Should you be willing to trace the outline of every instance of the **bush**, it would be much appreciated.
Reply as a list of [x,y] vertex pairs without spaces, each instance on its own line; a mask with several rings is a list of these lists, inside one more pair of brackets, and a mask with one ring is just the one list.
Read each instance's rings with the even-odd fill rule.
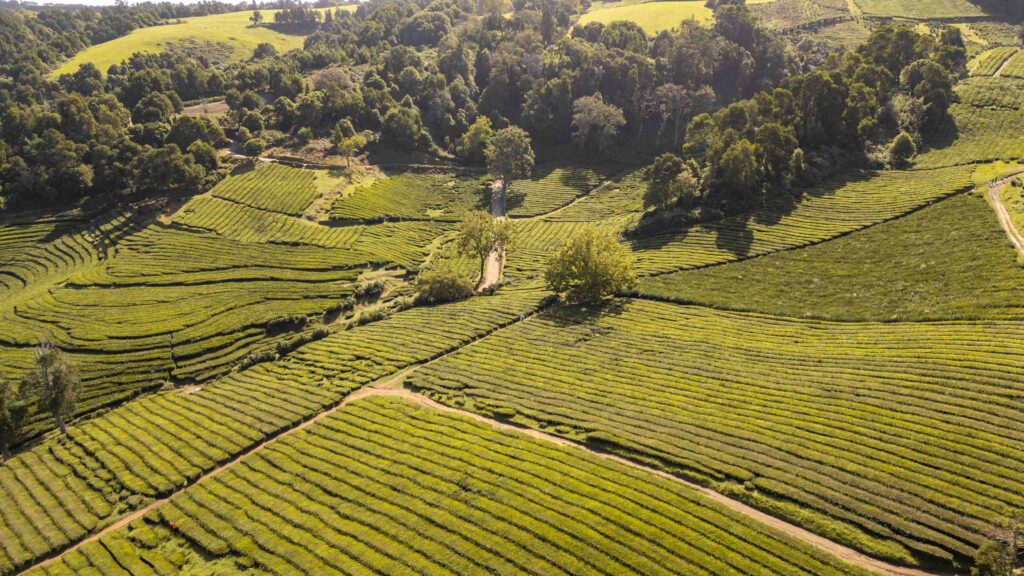
[[250,138],[243,146],[243,151],[245,155],[253,157],[259,156],[263,152],[266,147],[266,142],[259,138]]
[[915,156],[917,152],[916,146],[911,136],[906,132],[901,132],[893,141],[890,148],[890,155],[892,166],[901,167],[906,166],[911,158]]
[[301,314],[282,316],[271,319],[266,326],[266,332],[269,334],[278,334],[293,331],[300,330],[306,326],[309,322],[309,318]]
[[386,282],[382,279],[378,279],[373,281],[361,284],[356,289],[353,296],[357,299],[368,299],[380,296],[383,292],[386,286]]
[[608,296],[632,289],[636,281],[629,253],[617,240],[611,232],[594,227],[584,229],[563,244],[551,257],[546,274],[549,287],[566,301],[576,303],[596,303]]
[[436,304],[450,302],[466,298],[473,294],[473,281],[465,275],[451,268],[439,268],[422,272],[417,281],[417,288],[415,300],[416,304]]

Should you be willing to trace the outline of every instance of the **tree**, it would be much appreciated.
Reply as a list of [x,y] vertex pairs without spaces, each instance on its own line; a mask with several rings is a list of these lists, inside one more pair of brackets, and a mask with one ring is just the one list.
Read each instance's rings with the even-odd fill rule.
[[730,198],[734,203],[738,201],[748,207],[754,205],[761,195],[759,183],[760,177],[760,172],[754,145],[747,140],[743,139],[732,145],[722,156],[718,169],[719,176]]
[[198,139],[187,147],[187,153],[192,157],[196,164],[205,168],[207,172],[215,170],[219,167],[219,158],[215,149],[209,144]]
[[497,131],[486,148],[485,155],[489,172],[501,181],[503,191],[507,191],[515,179],[528,177],[531,173],[534,165],[534,156],[529,135],[519,127],[512,126]]
[[971,576],[1012,576],[1018,565],[1018,558],[1020,553],[1024,548],[1024,511],[1016,510],[1010,512],[1006,517],[999,520],[992,526],[990,539],[981,545],[975,555],[975,565],[971,571]]
[[590,141],[595,140],[598,153],[603,154],[607,148],[611,144],[621,128],[626,123],[625,118],[621,109],[613,105],[605,103],[601,94],[597,93],[591,96],[585,96],[578,99],[573,103],[573,112],[571,125],[573,129],[573,136],[582,151]]
[[17,439],[21,429],[26,420],[31,402],[27,393],[27,387],[22,387],[16,382],[4,381],[0,380],[0,451],[5,458],[10,458],[10,447]]
[[503,252],[514,244],[515,228],[512,221],[502,218],[494,218],[486,210],[476,210],[468,213],[460,224],[457,239],[458,250],[463,254],[480,258],[480,276],[482,281],[487,258],[494,252]]
[[643,178],[647,183],[647,189],[644,195],[644,208],[654,207],[660,209],[669,207],[676,199],[673,194],[672,183],[682,172],[685,168],[683,160],[674,154],[666,153],[660,156],[649,166],[644,171]]
[[251,138],[243,144],[243,153],[247,156],[254,158],[258,157],[266,148],[266,142],[259,138]]
[[345,158],[347,167],[351,168],[351,158],[354,156],[367,145],[367,140],[362,134],[354,134],[351,136],[345,137],[335,142],[335,149],[341,156]]
[[253,26],[258,26],[262,24],[264,20],[262,13],[258,10],[254,10],[252,14],[249,19]]
[[476,164],[483,163],[486,159],[486,151],[495,133],[492,127],[491,121],[485,116],[480,116],[467,130],[460,139],[459,144],[459,153],[467,163]]
[[903,167],[917,154],[916,146],[911,136],[906,132],[901,132],[893,141],[890,146],[890,153],[891,163],[897,167]]
[[80,392],[80,379],[75,367],[69,363],[62,351],[48,341],[43,341],[35,350],[33,367],[26,379],[26,383],[37,396],[39,409],[44,410],[53,415],[56,424],[62,434],[66,434],[65,418],[72,414]]
[[547,285],[564,300],[574,303],[597,303],[611,295],[632,289],[636,283],[630,254],[617,240],[613,233],[596,227],[587,227],[568,240],[551,256],[546,273]]
[[137,194],[176,194],[196,192],[205,175],[205,169],[196,163],[192,156],[182,154],[177,145],[170,144],[160,148],[150,148],[132,162],[131,190]]
[[464,274],[449,266],[441,266],[422,272],[418,278],[417,283],[416,302],[423,304],[438,304],[463,299],[473,295],[473,282]]

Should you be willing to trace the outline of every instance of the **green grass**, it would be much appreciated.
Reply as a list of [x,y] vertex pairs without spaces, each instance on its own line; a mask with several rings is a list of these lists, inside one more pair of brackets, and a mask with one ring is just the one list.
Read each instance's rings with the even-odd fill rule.
[[[247,10],[216,15],[187,18],[179,22],[137,29],[122,37],[87,48],[74,56],[50,74],[53,78],[66,73],[73,73],[84,63],[93,63],[104,75],[111,65],[118,64],[136,52],[157,53],[170,49],[176,44],[191,41],[230,46],[231,59],[240,60],[249,56],[259,43],[271,43],[281,52],[302,47],[305,36],[301,34],[280,32],[264,26],[252,27],[249,21],[252,12]],[[266,22],[273,22],[274,10],[263,10]],[[343,8],[354,10],[354,5]]]
[[1024,319],[1024,273],[990,207],[982,197],[973,194],[955,197],[900,219],[818,245],[732,264],[645,278],[638,290],[645,295],[735,310],[748,310],[779,315],[847,320],[881,320],[904,321],[951,319]]
[[972,60],[968,65],[969,70],[972,76],[993,76],[1010,57],[1017,53],[1017,47],[1002,46],[988,50],[984,52]]
[[306,430],[274,444],[211,481],[189,489],[158,510],[165,522],[176,521],[186,537],[246,556],[275,574],[297,573],[322,574],[343,570],[377,573],[471,574],[495,571],[530,574],[669,574],[782,573],[794,575],[830,575],[862,573],[708,501],[693,491],[641,471],[513,433],[497,431],[482,423],[419,407],[399,399],[362,399]]
[[987,15],[978,6],[966,0],[929,0],[925,2],[918,0],[853,0],[858,5],[865,16],[894,17],[927,20],[939,18],[955,18],[978,17]]
[[561,308],[512,327],[413,373],[410,384],[442,402],[579,440],[714,487],[837,541],[893,561],[969,559],[986,536],[989,524],[1007,508],[1024,504],[1018,480],[1024,469],[1024,393],[1024,324],[1010,321],[894,323],[829,322],[720,311],[648,301],[622,301],[597,310]]
[[710,23],[713,19],[713,13],[702,0],[685,0],[681,1],[664,1],[624,6],[609,7],[590,11],[581,16],[576,26],[583,26],[591,22],[606,24],[616,21],[631,21],[637,23],[648,35],[653,35],[661,31],[677,27],[682,20],[693,20],[703,23]]

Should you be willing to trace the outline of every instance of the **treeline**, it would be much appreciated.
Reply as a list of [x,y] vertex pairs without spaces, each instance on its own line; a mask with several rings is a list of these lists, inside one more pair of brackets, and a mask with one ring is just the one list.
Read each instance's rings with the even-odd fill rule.
[[949,108],[955,97],[953,90],[955,80],[966,73],[966,52],[959,28],[949,27],[934,36],[903,25],[881,27],[857,50],[833,56],[813,72],[791,76],[775,88],[692,119],[687,130],[684,144],[677,153],[662,156],[646,171],[649,185],[646,203],[677,219],[708,218],[749,209],[774,196],[789,194],[790,187],[814,184],[849,166],[902,167],[924,146],[938,136],[949,134]]

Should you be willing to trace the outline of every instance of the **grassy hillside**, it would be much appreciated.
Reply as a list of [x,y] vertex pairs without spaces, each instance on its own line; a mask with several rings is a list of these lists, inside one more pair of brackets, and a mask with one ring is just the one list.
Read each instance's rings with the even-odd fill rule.
[[[92,46],[78,53],[51,73],[52,77],[75,72],[83,63],[92,62],[104,74],[112,64],[118,64],[136,52],[159,53],[177,45],[183,47],[190,44],[197,50],[209,49],[205,44],[212,44],[219,48],[224,49],[231,59],[239,59],[249,56],[259,43],[271,43],[280,51],[303,47],[303,34],[279,32],[265,26],[253,27],[249,21],[252,11],[241,11],[215,15],[189,18],[174,23],[138,29],[120,38]],[[273,10],[262,11],[267,22],[273,22]],[[354,10],[355,6],[343,7]]]
[[631,21],[636,23],[648,34],[653,35],[660,31],[677,27],[680,21],[692,19],[701,22],[709,22],[713,20],[713,13],[702,0],[675,1],[653,2],[633,5],[605,7],[598,10],[593,10],[583,15],[578,22],[577,26],[583,26],[591,22],[606,24],[616,21]]

